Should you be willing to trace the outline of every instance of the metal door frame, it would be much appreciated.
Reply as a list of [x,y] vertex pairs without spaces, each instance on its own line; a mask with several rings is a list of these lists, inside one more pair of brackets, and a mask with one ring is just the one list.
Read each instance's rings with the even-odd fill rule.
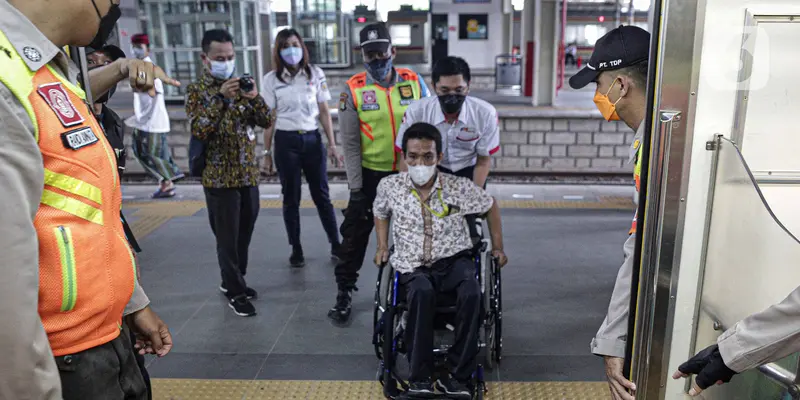
[[699,79],[699,65],[685,60],[698,60],[702,44],[705,0],[653,0],[651,7],[654,24],[651,28],[652,37],[648,83],[648,114],[645,120],[646,131],[644,136],[641,185],[632,290],[629,337],[626,353],[626,367],[630,363],[629,375],[637,387],[637,399],[663,399],[666,394],[666,380],[670,374],[668,368],[675,312],[675,304],[686,208],[686,199],[693,142],[693,120],[696,91]]

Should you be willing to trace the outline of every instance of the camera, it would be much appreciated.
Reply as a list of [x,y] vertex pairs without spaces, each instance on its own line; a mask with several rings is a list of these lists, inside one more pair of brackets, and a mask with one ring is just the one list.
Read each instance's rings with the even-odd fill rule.
[[254,87],[254,82],[252,76],[249,74],[244,74],[240,77],[239,81],[239,85],[242,92],[247,93],[253,91]]

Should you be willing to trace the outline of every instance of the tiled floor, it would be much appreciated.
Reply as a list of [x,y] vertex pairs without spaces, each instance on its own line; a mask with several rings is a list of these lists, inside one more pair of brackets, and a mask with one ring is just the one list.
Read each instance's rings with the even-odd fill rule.
[[[307,266],[301,270],[288,267],[289,250],[279,209],[262,209],[251,248],[251,260],[247,282],[261,294],[255,302],[259,315],[251,318],[239,318],[231,312],[217,288],[220,281],[213,240],[205,210],[177,206],[178,214],[139,240],[145,250],[139,257],[143,284],[155,309],[170,326],[175,342],[173,352],[163,359],[147,359],[153,378],[328,381],[374,381],[377,364],[371,341],[372,307],[376,270],[368,260],[364,265],[354,301],[353,323],[347,328],[333,327],[325,317],[336,296],[328,245],[314,209],[301,209]],[[505,248],[511,261],[504,271],[504,361],[486,377],[493,382],[600,381],[604,378],[601,359],[588,353],[589,342],[604,315],[616,272],[622,259],[622,247],[632,210],[508,209],[503,212]],[[128,209],[134,222],[149,215],[147,209]],[[372,242],[367,254],[374,253]]]

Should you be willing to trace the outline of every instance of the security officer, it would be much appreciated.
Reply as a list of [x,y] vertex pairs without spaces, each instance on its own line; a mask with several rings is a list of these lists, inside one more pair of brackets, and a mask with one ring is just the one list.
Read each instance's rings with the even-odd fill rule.
[[[149,299],[138,284],[135,260],[125,237],[120,218],[121,196],[117,165],[110,147],[85,100],[85,92],[76,85],[78,70],[61,49],[69,45],[102,48],[121,13],[116,0],[0,0],[0,139],[0,186],[5,191],[0,209],[0,246],[3,250],[0,285],[0,353],[6,358],[0,367],[0,399],[144,399],[146,395],[142,376],[135,362],[127,325],[136,333],[145,351],[163,356],[171,349],[172,339],[168,329],[149,306]],[[100,96],[127,77],[134,89],[153,93],[153,78],[159,78],[170,84],[178,84],[150,63],[122,59],[88,74],[92,92]],[[123,315],[127,315],[127,324],[122,324]]]
[[744,319],[729,329],[718,338],[717,343],[705,349],[681,366],[673,375],[673,379],[679,379],[693,374],[697,375],[688,395],[694,397],[709,387],[720,382],[727,383],[737,374],[764,364],[776,361],[800,350],[800,286],[781,302]]
[[410,69],[393,67],[392,63],[396,54],[387,27],[382,23],[374,23],[363,28],[360,33],[360,43],[366,72],[358,73],[350,78],[340,96],[339,117],[340,132],[343,145],[346,170],[350,192],[350,198],[340,230],[343,238],[335,271],[338,291],[336,303],[327,315],[336,323],[348,322],[351,311],[352,296],[374,224],[371,208],[375,197],[378,183],[382,178],[397,172],[399,159],[394,143],[406,108],[414,101],[430,95],[422,77]]
[[[645,130],[646,98],[650,34],[641,28],[630,26],[620,26],[598,39],[588,64],[568,81],[573,89],[580,89],[593,82],[597,85],[593,101],[606,120],[621,120],[636,132],[630,153],[630,161],[634,163],[634,176],[636,191],[639,192],[642,154],[640,143]],[[592,353],[604,357],[605,367],[611,394],[613,400],[631,400],[635,398],[627,391],[635,391],[635,385],[623,376],[623,369],[626,343],[628,335],[628,320],[637,223],[635,215],[628,236],[623,248],[625,259],[619,271],[606,317],[591,344]]]

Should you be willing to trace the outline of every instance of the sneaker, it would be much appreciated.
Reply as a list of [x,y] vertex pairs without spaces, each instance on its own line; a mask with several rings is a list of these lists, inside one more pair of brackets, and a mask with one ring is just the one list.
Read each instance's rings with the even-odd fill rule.
[[351,313],[352,295],[352,289],[340,289],[337,294],[336,304],[328,311],[328,317],[335,322],[340,323],[344,323],[348,321]]
[[228,304],[234,311],[238,316],[247,317],[256,315],[256,311],[255,308],[245,295],[241,295],[230,299]]
[[430,381],[421,381],[417,382],[409,382],[409,388],[407,392],[408,396],[416,398],[435,398],[435,393],[432,385]]
[[464,383],[460,382],[452,377],[450,376],[440,378],[436,381],[435,386],[436,390],[448,396],[448,398],[470,400],[472,399],[472,393],[469,387]]
[[290,263],[291,267],[299,268],[305,265],[304,257],[302,247],[298,246],[295,246],[290,257]]
[[[246,295],[248,300],[251,300],[257,298],[258,294],[254,289],[247,287],[246,286],[245,293]],[[228,292],[229,291],[225,288],[224,284],[219,285],[219,289],[223,294],[227,294]]]

